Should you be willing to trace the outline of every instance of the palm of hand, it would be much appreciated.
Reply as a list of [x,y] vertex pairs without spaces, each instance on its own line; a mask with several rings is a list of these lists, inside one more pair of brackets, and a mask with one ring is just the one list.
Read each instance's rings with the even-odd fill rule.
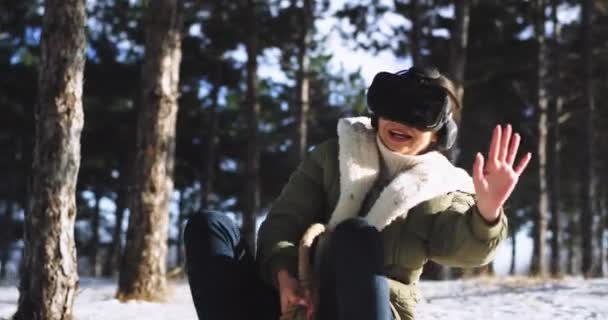
[[484,218],[488,221],[494,221],[499,217],[500,209],[509,197],[517,184],[519,177],[523,172],[527,166],[531,158],[531,154],[527,153],[519,162],[517,166],[513,168],[519,145],[521,139],[519,134],[512,135],[512,130],[511,125],[507,125],[503,133],[503,128],[498,126],[494,129],[490,145],[487,164],[484,165],[485,160],[481,153],[477,153],[473,169],[473,178],[477,199],[477,207]]

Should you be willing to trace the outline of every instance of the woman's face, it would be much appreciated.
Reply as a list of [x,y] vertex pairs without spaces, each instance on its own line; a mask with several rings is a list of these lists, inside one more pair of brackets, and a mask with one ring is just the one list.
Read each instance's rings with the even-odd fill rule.
[[433,143],[437,141],[437,134],[432,131],[423,131],[414,127],[409,126],[382,118],[379,118],[378,123],[378,135],[386,147],[393,151],[406,155],[416,155],[423,151]]

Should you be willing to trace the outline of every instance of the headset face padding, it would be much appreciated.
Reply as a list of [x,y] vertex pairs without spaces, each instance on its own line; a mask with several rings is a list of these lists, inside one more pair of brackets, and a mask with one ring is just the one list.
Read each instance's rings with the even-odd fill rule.
[[[451,117],[446,123],[437,133],[438,134],[437,147],[440,150],[447,150],[451,148],[455,143],[457,139],[458,131],[458,127],[455,121]],[[373,114],[371,116],[371,121],[372,127],[376,130],[378,130],[378,116]]]

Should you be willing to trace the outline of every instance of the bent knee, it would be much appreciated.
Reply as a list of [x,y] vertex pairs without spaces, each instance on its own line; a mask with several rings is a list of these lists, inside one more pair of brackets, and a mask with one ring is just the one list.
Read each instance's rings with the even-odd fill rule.
[[186,222],[184,229],[184,241],[187,243],[195,238],[197,239],[204,238],[214,233],[223,232],[238,232],[238,229],[232,220],[222,212],[214,211],[202,211],[191,215]]
[[337,243],[346,242],[368,242],[364,240],[379,237],[379,233],[375,227],[370,224],[363,218],[358,217],[356,218],[351,218],[344,221],[337,225],[335,229],[333,234],[333,238]]

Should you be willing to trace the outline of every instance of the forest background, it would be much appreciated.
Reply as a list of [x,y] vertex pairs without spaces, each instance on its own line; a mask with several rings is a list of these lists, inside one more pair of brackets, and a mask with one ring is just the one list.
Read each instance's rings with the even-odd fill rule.
[[[164,292],[166,275],[183,267],[182,230],[187,217],[201,210],[220,210],[241,223],[244,237],[253,245],[256,229],[293,170],[309,149],[335,135],[338,117],[366,114],[365,91],[375,72],[396,71],[415,65],[434,65],[456,82],[463,107],[458,143],[450,155],[456,164],[470,171],[475,151],[486,151],[492,127],[499,123],[511,123],[522,136],[522,149],[533,152],[533,161],[507,205],[511,235],[501,250],[496,265],[482,270],[450,270],[431,264],[424,273],[427,279],[446,279],[493,271],[559,277],[566,274],[605,278],[607,268],[608,188],[602,183],[608,175],[608,107],[608,1],[602,0],[383,0],[322,1],[318,0],[240,0],[236,1],[154,0],[59,1],[55,0],[1,0],[0,9],[0,281],[20,282],[20,313],[23,319],[42,291],[72,298],[79,276],[117,278],[120,299],[155,299]],[[69,299],[48,299],[42,304],[71,303]]]

